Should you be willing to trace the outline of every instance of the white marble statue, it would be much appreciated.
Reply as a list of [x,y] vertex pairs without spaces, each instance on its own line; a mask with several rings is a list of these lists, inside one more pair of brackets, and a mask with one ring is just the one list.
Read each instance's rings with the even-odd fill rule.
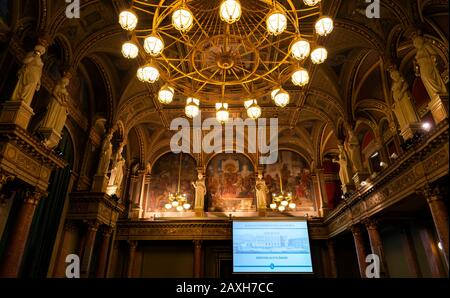
[[262,174],[258,174],[255,187],[256,191],[256,193],[257,205],[258,209],[266,209],[267,207],[267,194],[269,193],[269,189],[266,184]]
[[52,96],[45,115],[43,120],[40,126],[43,128],[51,128],[59,134],[61,134],[65,124],[67,116],[67,106],[69,99],[69,94],[66,88],[70,80],[68,76],[64,76],[56,85],[54,88]]
[[351,174],[349,168],[349,162],[347,154],[343,146],[344,145],[338,145],[339,150],[339,154],[338,159],[335,159],[331,160],[335,163],[338,163],[340,167],[339,172],[339,177],[344,190],[347,185],[350,185],[352,181],[351,178]]
[[436,66],[436,58],[437,54],[431,45],[421,36],[414,36],[413,41],[414,47],[416,48],[416,52],[415,61],[419,67],[420,75],[422,81],[429,95],[432,100],[439,94],[447,94],[446,86],[440,75],[438,70]]
[[348,153],[348,158],[349,156],[353,169],[353,171],[357,173],[359,172],[363,172],[364,170],[362,162],[361,154],[360,145],[359,141],[356,135],[353,131],[352,129],[348,129],[348,133],[349,133],[348,139],[346,143],[346,149]]
[[[119,155],[118,159],[115,166],[112,171],[114,171],[114,178],[113,185],[115,185],[117,187],[115,193],[119,195],[120,191],[121,188],[124,175],[124,171],[125,159],[121,156],[123,155]],[[112,172],[111,175],[112,177]]]
[[31,102],[36,91],[40,89],[42,70],[44,65],[42,61],[41,57],[46,51],[45,47],[41,45],[37,45],[34,49],[34,51],[27,54],[22,63],[24,63],[18,73],[19,78],[15,88],[11,97],[11,101],[22,101],[30,107]]
[[203,210],[204,208],[204,198],[206,194],[206,190],[205,179],[202,173],[198,173],[198,180],[194,182],[192,182],[192,184],[195,189],[195,209],[199,210],[199,209]]
[[105,137],[103,141],[101,150],[100,159],[98,166],[96,175],[99,176],[103,176],[107,175],[109,167],[111,157],[112,153],[112,145],[111,143],[112,133],[108,133]]
[[394,101],[393,110],[396,116],[399,123],[401,129],[403,129],[409,125],[413,123],[417,123],[419,120],[413,106],[411,99],[411,95],[409,91],[408,85],[404,78],[401,75],[397,69],[391,69],[390,72],[390,76],[392,80],[392,86],[391,90]]

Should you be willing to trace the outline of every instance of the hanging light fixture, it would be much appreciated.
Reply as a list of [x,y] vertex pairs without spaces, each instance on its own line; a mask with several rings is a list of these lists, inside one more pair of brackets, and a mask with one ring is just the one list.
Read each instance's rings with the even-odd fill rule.
[[294,58],[298,60],[304,60],[310,53],[310,44],[307,40],[300,38],[298,38],[291,46],[291,53]]
[[139,52],[139,50],[136,44],[135,44],[131,41],[127,41],[129,42],[125,42],[122,46],[122,50],[121,51],[123,56],[128,59],[133,59],[137,57]]
[[165,85],[159,90],[158,95],[158,100],[163,104],[169,104],[173,101],[174,93],[174,88],[171,87],[167,85]]
[[329,17],[325,16],[323,17],[322,17],[318,20],[317,21],[315,25],[315,30],[317,34],[321,36],[325,36],[329,34],[333,31],[334,26],[333,24],[333,20]]
[[290,96],[288,92],[281,88],[277,88],[271,92],[271,96],[276,105],[280,107],[284,107],[288,105],[290,100]]
[[275,211],[277,210],[281,212],[283,212],[287,210],[285,209],[289,209],[294,210],[296,207],[296,203],[292,202],[293,196],[292,198],[292,193],[286,193],[283,191],[281,173],[280,176],[280,193],[278,194],[273,193],[272,196],[272,203],[270,204],[270,208]]
[[215,108],[216,106],[216,117],[217,121],[223,124],[229,120],[229,116],[228,105],[227,103],[222,103],[216,103]]
[[273,35],[276,36],[284,32],[284,31],[287,27],[287,19],[285,15],[279,10],[274,9],[268,16],[266,21],[267,27],[268,32]]
[[308,6],[314,6],[318,4],[321,0],[303,0],[304,4]]
[[169,202],[165,204],[165,208],[168,210],[175,208],[175,210],[179,212],[188,210],[191,208],[191,204],[188,203],[186,194],[181,194],[180,191],[181,173],[182,155],[182,151],[180,154],[179,166],[178,181],[177,192],[173,194],[174,193],[170,193],[168,199]]
[[240,3],[236,0],[224,0],[220,6],[220,11],[219,11],[221,19],[226,22],[230,24],[231,24],[239,20],[242,12]]
[[248,117],[254,120],[260,117],[262,113],[262,111],[260,107],[257,103],[257,100],[255,99],[249,99],[244,102],[245,109],[246,107]]
[[180,7],[175,10],[172,15],[172,23],[175,28],[179,31],[183,33],[187,32],[192,28],[193,24],[193,18],[194,18],[192,13],[183,3]]
[[304,86],[309,83],[309,75],[306,69],[302,68],[300,68],[294,72],[291,77],[292,83],[297,86]]
[[199,106],[200,102],[199,99],[191,97],[189,97],[186,102],[185,113],[187,117],[192,118],[196,117],[199,113]]
[[324,62],[327,58],[328,52],[327,54],[327,50],[323,47],[316,47],[311,53],[311,59],[314,64],[320,64]]
[[155,35],[151,35],[147,37],[146,37],[144,41],[144,48],[147,53],[155,57],[161,54],[164,49],[164,43],[162,39],[159,36]]
[[148,83],[152,83],[156,82],[159,78],[159,73],[158,69],[150,64],[144,66],[139,68],[137,71],[137,77],[140,81]]
[[128,31],[132,31],[137,27],[138,19],[136,15],[132,11],[128,10],[123,10],[119,15],[119,23],[123,29]]

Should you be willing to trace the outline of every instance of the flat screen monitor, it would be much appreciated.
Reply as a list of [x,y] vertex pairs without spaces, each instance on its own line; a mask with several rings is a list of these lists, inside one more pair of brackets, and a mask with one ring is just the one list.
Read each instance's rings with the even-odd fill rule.
[[232,227],[233,253],[233,273],[313,273],[307,220],[234,220]]

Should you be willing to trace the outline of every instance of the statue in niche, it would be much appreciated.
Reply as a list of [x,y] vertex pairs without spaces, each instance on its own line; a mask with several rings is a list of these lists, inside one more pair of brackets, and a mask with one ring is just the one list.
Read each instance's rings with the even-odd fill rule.
[[109,182],[108,185],[111,186],[115,186],[116,188],[115,193],[118,194],[120,190],[122,183],[124,171],[125,160],[122,155],[123,148],[122,144],[117,151],[116,157],[114,158],[114,162],[112,166],[111,174],[109,178]]
[[421,36],[414,36],[413,41],[414,47],[416,48],[416,52],[415,61],[419,67],[420,75],[422,81],[429,95],[432,100],[440,94],[447,94],[446,86],[440,75],[438,70],[436,66],[436,58],[437,54],[431,45]]
[[23,64],[21,68],[18,73],[19,78],[15,88],[11,97],[11,101],[22,101],[30,107],[31,102],[36,91],[40,89],[43,64],[41,57],[46,51],[45,47],[41,45],[36,45],[33,52],[29,52],[23,60]]
[[192,182],[192,184],[195,189],[195,209],[204,209],[204,198],[206,194],[206,188],[205,179],[202,173],[198,173],[198,180],[194,182]]
[[259,173],[257,177],[255,188],[256,190],[256,196],[258,209],[266,209],[267,205],[267,193],[269,193],[269,189],[261,173]]
[[338,163],[340,167],[339,172],[339,176],[344,192],[346,192],[346,186],[351,184],[351,174],[349,170],[348,159],[348,157],[343,145],[338,145],[339,150],[339,154],[338,159],[335,159],[331,160],[335,163]]
[[112,133],[107,133],[103,141],[101,151],[99,164],[98,166],[96,175],[99,176],[103,176],[107,175],[108,170],[112,153],[112,146],[111,141],[112,137]]
[[352,129],[348,129],[349,134],[348,139],[345,145],[346,145],[349,157],[353,167],[353,171],[357,173],[359,172],[363,172],[364,170],[362,162],[360,147],[359,141],[356,135],[353,131]]
[[120,191],[121,188],[124,175],[124,170],[125,160],[122,156],[121,153],[119,156],[118,154],[118,159],[115,166],[111,172],[111,176],[113,176],[113,170],[114,172],[114,176],[113,185],[117,187],[115,193],[119,195]]
[[394,101],[393,110],[399,122],[400,128],[402,129],[408,126],[409,124],[418,122],[418,118],[415,111],[411,101],[411,95],[408,89],[408,84],[397,69],[390,69],[390,76],[393,82],[391,90]]
[[67,106],[69,99],[69,94],[66,88],[68,86],[70,78],[68,75],[64,75],[54,88],[50,103],[48,106],[46,113],[42,122],[40,126],[43,128],[51,128],[59,134],[61,134],[65,124],[67,116]]

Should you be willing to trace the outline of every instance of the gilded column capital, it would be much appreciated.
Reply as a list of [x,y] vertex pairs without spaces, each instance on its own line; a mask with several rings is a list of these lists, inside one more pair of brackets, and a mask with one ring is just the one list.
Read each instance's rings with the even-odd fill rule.
[[362,235],[362,230],[360,225],[358,224],[354,224],[356,225],[352,225],[350,228],[351,231],[354,236],[358,236]]
[[37,190],[27,190],[25,193],[24,202],[28,204],[37,205],[38,205],[41,200],[41,199],[45,198],[48,194],[49,193],[45,192],[35,189]]
[[202,248],[201,247],[203,243],[203,241],[201,240],[193,240],[194,246],[194,247],[198,248]]
[[378,219],[368,218],[362,222],[368,230],[376,230],[378,228],[380,221]]
[[137,240],[129,240],[127,241],[130,247],[130,249],[135,250],[137,248],[138,242]]
[[78,227],[75,221],[71,220],[66,220],[64,224],[64,230],[66,231],[73,232],[71,231],[75,231],[79,228]]
[[442,198],[441,191],[440,193],[439,187],[432,187],[429,185],[425,185],[425,186],[421,188],[416,190],[416,194],[417,194],[423,197],[427,200],[428,203],[430,203],[434,201],[441,200]]
[[100,226],[100,222],[96,220],[84,220],[84,224],[85,223],[88,230],[91,231],[97,231]]

